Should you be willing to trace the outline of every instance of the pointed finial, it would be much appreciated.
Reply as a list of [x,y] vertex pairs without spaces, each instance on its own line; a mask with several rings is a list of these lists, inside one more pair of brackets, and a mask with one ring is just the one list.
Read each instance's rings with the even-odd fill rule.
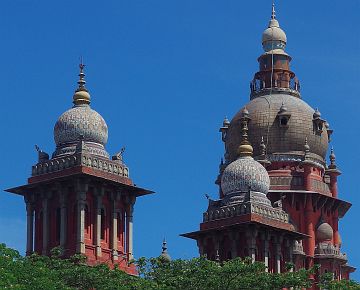
[[229,127],[230,123],[230,122],[227,117],[226,115],[223,121],[223,127]]
[[304,150],[306,156],[310,151],[310,146],[308,144],[308,139],[307,136],[305,139]]
[[336,157],[334,152],[334,148],[332,146],[330,156],[329,155],[330,162],[329,169],[335,169],[337,168],[336,163]]
[[162,252],[160,256],[160,258],[164,259],[166,262],[170,262],[171,261],[171,257],[170,256],[167,252],[167,243],[165,237],[163,240],[162,248]]
[[276,19],[275,6],[275,4],[273,0],[272,7],[272,12],[271,19]]
[[242,116],[240,119],[241,124],[242,140],[238,149],[239,156],[242,157],[248,156],[252,156],[253,150],[253,149],[249,141],[248,140],[248,123],[251,119],[249,117],[249,112],[245,106],[244,109],[242,111]]
[[83,61],[82,57],[80,57],[80,62],[79,67],[80,71],[79,73],[78,88],[77,88],[73,97],[73,102],[75,106],[83,105],[87,105],[90,104],[90,95],[88,91],[85,86],[86,82],[85,79],[85,75],[84,71],[85,65]]
[[266,147],[263,136],[261,137],[260,148],[260,152],[262,156],[265,156],[266,154]]

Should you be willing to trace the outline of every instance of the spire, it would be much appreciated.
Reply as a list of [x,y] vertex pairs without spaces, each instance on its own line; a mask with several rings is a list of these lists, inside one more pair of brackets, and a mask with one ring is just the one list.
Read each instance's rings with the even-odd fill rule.
[[276,19],[275,6],[275,4],[273,0],[272,7],[272,12],[271,19]]
[[90,103],[90,95],[88,91],[85,86],[86,83],[85,78],[84,67],[85,69],[85,64],[83,64],[83,61],[81,57],[79,67],[80,71],[79,73],[78,88],[77,88],[73,97],[73,102],[75,106],[84,105],[89,105]]
[[329,169],[335,169],[337,168],[336,161],[336,157],[334,152],[334,148],[332,146],[331,150],[330,157],[329,155],[330,161]]
[[162,246],[162,252],[160,256],[160,258],[161,258],[167,262],[170,262],[171,261],[171,257],[169,255],[167,251],[167,243],[165,238],[164,238]]
[[242,111],[242,116],[240,120],[241,124],[242,137],[242,141],[239,146],[238,151],[240,157],[251,156],[252,156],[253,150],[253,149],[249,141],[248,140],[248,124],[251,119],[249,117],[249,112],[245,106],[244,109]]

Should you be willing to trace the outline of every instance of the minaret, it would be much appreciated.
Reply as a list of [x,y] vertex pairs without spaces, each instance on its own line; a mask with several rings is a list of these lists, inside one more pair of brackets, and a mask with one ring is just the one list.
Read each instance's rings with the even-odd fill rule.
[[54,128],[54,137],[56,148],[50,160],[49,155],[36,146],[39,158],[37,163],[32,167],[32,174],[26,185],[9,189],[6,191],[24,196],[27,214],[27,256],[34,252],[44,255],[49,255],[52,248],[60,246],[64,257],[80,254],[87,256],[87,262],[90,266],[101,262],[105,262],[112,266],[117,266],[130,274],[136,274],[135,266],[129,263],[133,258],[133,221],[134,207],[137,197],[152,193],[151,191],[135,186],[129,175],[129,168],[123,163],[122,150],[110,158],[105,146],[108,138],[108,130],[105,119],[90,107],[90,95],[85,85],[84,63],[81,63],[78,84],[73,97],[73,107],[62,114],[57,121]]

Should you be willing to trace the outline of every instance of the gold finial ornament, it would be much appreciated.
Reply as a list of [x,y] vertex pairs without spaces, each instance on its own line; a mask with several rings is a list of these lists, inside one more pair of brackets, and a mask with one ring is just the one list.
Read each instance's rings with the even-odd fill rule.
[[250,156],[252,156],[253,152],[253,148],[248,140],[248,123],[251,119],[249,117],[249,113],[245,106],[245,108],[243,110],[241,120],[240,118],[241,124],[242,138],[242,142],[241,142],[239,147],[238,150],[239,157]]
[[85,86],[86,82],[85,79],[85,75],[84,70],[85,66],[82,61],[82,58],[81,61],[79,65],[80,70],[78,84],[78,88],[77,88],[73,97],[73,102],[75,106],[87,104],[85,105],[88,105],[90,104],[90,95],[88,91]]

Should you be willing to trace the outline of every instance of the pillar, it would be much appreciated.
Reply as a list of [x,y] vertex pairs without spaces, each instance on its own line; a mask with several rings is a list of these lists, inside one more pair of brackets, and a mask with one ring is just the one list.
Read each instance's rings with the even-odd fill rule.
[[65,193],[61,193],[60,196],[60,246],[62,249],[64,251],[66,247],[66,242],[67,236],[66,238],[67,226],[67,214],[66,201],[66,197],[67,197]]
[[253,228],[249,228],[247,232],[246,231],[247,243],[248,247],[250,256],[253,263],[255,262],[256,258],[256,243],[257,229]]
[[200,257],[204,256],[204,243],[205,237],[199,236],[197,240],[197,247],[198,245],[199,253]]
[[117,201],[113,200],[113,209],[112,214],[113,218],[112,227],[112,252],[113,260],[118,260],[118,243],[117,232],[118,224],[116,206],[116,202]]
[[237,250],[238,240],[238,233],[235,231],[231,231],[233,232],[230,232],[229,236],[231,239],[231,255],[232,259],[233,259],[238,256]]
[[304,184],[305,190],[311,191],[312,188],[311,183],[311,173],[312,167],[310,165],[304,164]]
[[336,198],[337,198],[338,194],[337,182],[337,178],[340,173],[340,172],[336,170],[332,171],[329,170],[330,182],[330,191],[333,197]]
[[27,238],[26,251],[26,255],[31,255],[33,251],[33,239],[34,235],[33,231],[34,219],[34,211],[33,204],[27,199],[24,201],[26,202],[27,222]]
[[270,236],[267,234],[265,234],[264,241],[264,263],[266,268],[265,271],[268,272],[269,270],[269,244]]
[[96,208],[95,227],[96,227],[95,234],[96,257],[101,257],[102,253],[101,248],[101,231],[102,215],[101,217],[102,202],[103,190],[96,195]]
[[135,197],[131,197],[128,205],[127,224],[127,251],[129,259],[130,260],[134,259],[133,258],[133,215],[134,211]]
[[281,253],[282,243],[283,239],[282,236],[279,236],[276,240],[275,250],[276,252],[276,271],[277,273],[281,273]]
[[77,221],[76,242],[76,249],[77,253],[81,254],[85,254],[84,232],[85,220],[85,209],[86,195],[86,191],[79,191],[77,194],[77,217],[76,221]]
[[[310,236],[308,239],[305,239],[305,253],[307,257],[307,268],[311,268],[313,266],[314,262],[315,239],[314,223],[313,212],[312,196],[309,194],[307,197],[307,199],[305,207],[305,221],[306,225],[305,230],[306,230],[306,234]],[[312,274],[310,278],[314,278]]]
[[338,220],[339,222],[338,215],[338,210],[336,209],[333,214],[332,220],[333,236],[333,244],[337,246],[340,246],[339,239]]
[[45,255],[48,253],[49,235],[49,223],[48,204],[48,197],[45,193],[42,198],[43,198],[42,202],[43,218],[43,222],[42,220],[43,226],[43,235],[42,250],[42,254]]

